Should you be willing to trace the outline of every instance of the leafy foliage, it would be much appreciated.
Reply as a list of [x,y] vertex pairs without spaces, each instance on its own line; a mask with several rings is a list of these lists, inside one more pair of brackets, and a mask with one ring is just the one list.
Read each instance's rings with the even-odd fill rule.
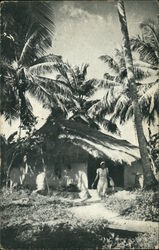
[[158,68],[159,62],[159,31],[158,27],[153,20],[149,19],[147,20],[146,20],[140,24],[140,27],[142,35],[140,37],[138,34],[138,36],[131,39],[132,48],[133,50],[138,52],[140,56],[140,60],[149,64],[153,66],[157,66]]
[[55,66],[57,71],[56,82],[64,86],[68,86],[68,87],[71,91],[73,97],[71,103],[68,99],[66,106],[69,112],[68,113],[68,119],[71,120],[77,121],[94,128],[99,130],[99,123],[105,126],[108,130],[112,132],[116,132],[117,129],[115,125],[111,122],[110,122],[103,117],[102,119],[98,119],[97,117],[93,117],[89,114],[89,110],[92,105],[98,101],[99,100],[91,100],[92,95],[94,94],[97,89],[98,80],[94,79],[87,79],[87,72],[88,64],[84,64],[80,67],[76,65],[73,69],[68,63],[57,63]]
[[[100,248],[100,249],[105,248],[136,249],[154,249],[155,245],[157,245],[157,239],[156,235],[152,233],[146,234],[141,233],[139,234],[118,230],[111,230],[107,228],[108,224],[107,220],[101,219],[92,219],[84,220],[75,217],[71,211],[71,208],[74,204],[73,199],[63,199],[63,197],[68,197],[68,193],[66,192],[61,193],[57,192],[53,192],[51,196],[46,196],[30,194],[28,197],[28,190],[25,191],[21,191],[10,194],[3,194],[2,205],[2,223],[1,227],[2,237],[2,243],[5,248],[18,248],[16,247],[27,248],[31,247],[38,248],[51,248],[53,244],[57,248]],[[24,200],[24,203],[14,203],[18,196],[20,200]],[[113,210],[116,208],[116,204],[113,204]],[[112,197],[109,195],[108,200]],[[8,234],[10,239],[8,242]],[[51,204],[52,209],[49,208]]]
[[159,171],[159,135],[158,133],[153,135],[152,136],[150,129],[149,132],[149,138],[150,138],[148,142],[148,145],[149,153],[151,156],[156,168],[157,172]]
[[[100,117],[107,114],[111,115],[111,121],[115,122],[118,118],[121,124],[128,120],[134,115],[134,111],[132,106],[131,95],[131,91],[127,82],[127,74],[123,52],[124,51],[116,49],[115,58],[116,58],[115,63],[116,67],[112,66],[112,61],[114,65],[114,59],[109,56],[105,56],[99,57],[107,64],[110,69],[114,71],[114,75],[109,75],[111,74],[105,72],[104,79],[99,82],[98,85],[99,88],[104,89],[105,94],[103,98],[99,100],[91,107],[89,111],[94,115]],[[150,123],[154,123],[156,118],[156,114],[159,115],[158,105],[159,107],[158,98],[158,89],[159,85],[158,81],[150,83],[142,83],[142,80],[150,76],[150,72],[148,70],[146,71],[136,66],[134,69],[137,85],[138,97],[139,105],[141,109],[144,118]]]
[[55,64],[61,62],[61,57],[52,54],[46,55],[47,51],[52,45],[52,38],[54,31],[53,12],[53,7],[51,2],[43,2],[41,1],[37,3],[35,2],[11,2],[13,3],[6,2],[2,3],[2,27],[1,31],[2,41],[2,57],[1,61],[2,89],[1,113],[5,116],[6,120],[16,119],[19,115],[23,125],[28,126],[36,121],[32,111],[31,106],[25,96],[26,91],[28,91],[40,100],[45,104],[51,103],[51,108],[54,106],[59,106],[64,109],[64,102],[70,98],[70,91],[68,87],[54,81],[51,81],[44,73],[49,73],[55,70]]

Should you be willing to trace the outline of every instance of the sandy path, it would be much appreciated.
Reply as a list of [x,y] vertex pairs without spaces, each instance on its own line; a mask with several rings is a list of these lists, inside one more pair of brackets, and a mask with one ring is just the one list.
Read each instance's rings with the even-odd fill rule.
[[99,220],[103,219],[108,221],[108,228],[126,230],[136,232],[143,232],[150,233],[155,231],[158,232],[159,228],[159,226],[157,222],[145,221],[141,221],[125,219],[123,216],[121,216],[117,213],[111,210],[109,210],[104,206],[104,202],[100,200],[98,196],[94,194],[91,199],[87,200],[88,201],[81,202],[81,200],[77,200],[75,201],[75,206],[70,208],[71,211],[75,217],[79,219],[84,221],[91,220]]

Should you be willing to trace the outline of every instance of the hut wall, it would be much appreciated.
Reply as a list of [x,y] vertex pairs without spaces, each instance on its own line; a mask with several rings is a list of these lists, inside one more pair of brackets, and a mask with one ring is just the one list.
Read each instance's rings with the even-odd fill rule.
[[136,183],[136,174],[141,174],[141,176],[143,172],[142,171],[142,167],[140,162],[138,161],[136,162],[135,162],[131,165],[133,166],[125,166],[124,169],[124,187],[127,188],[131,187],[135,187]]
[[[83,190],[85,187],[88,188],[88,186],[87,169],[88,163],[86,162],[75,162],[71,163],[69,168],[65,166],[61,167],[61,168],[58,174],[56,173],[55,172],[54,167],[47,169],[47,180],[50,187],[54,189],[62,187],[67,186],[70,184],[75,184],[81,190]],[[37,170],[36,172],[35,170],[33,175],[29,173],[27,174],[26,175],[24,183],[24,186],[28,187],[32,189],[36,189],[36,178],[38,174]]]
[[70,163],[70,168],[63,167],[61,170],[61,172],[60,177],[59,177],[55,175],[53,170],[49,170],[47,171],[47,175],[48,183],[50,187],[57,188],[63,186],[68,186],[71,184],[75,184],[81,190],[88,187],[87,168],[87,162],[75,162],[71,164]]
[[[48,184],[51,188],[55,189],[60,187],[62,183],[60,178],[54,173],[54,169],[48,169],[46,173],[47,173],[47,178]],[[37,170],[36,172],[35,170],[33,175],[27,174],[25,178],[24,185],[24,186],[32,189],[36,189],[36,178],[38,174]]]
[[76,184],[80,190],[83,190],[85,187],[88,188],[88,184],[87,171],[87,166],[88,166],[87,162],[79,163],[76,162],[71,164],[71,168],[66,170],[65,169],[63,174],[66,181],[66,185],[72,184]]

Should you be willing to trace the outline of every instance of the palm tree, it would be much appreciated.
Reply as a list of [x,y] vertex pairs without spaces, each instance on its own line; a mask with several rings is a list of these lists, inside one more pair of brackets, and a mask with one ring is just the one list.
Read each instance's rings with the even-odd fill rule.
[[153,74],[156,75],[157,79],[156,82],[147,85],[144,92],[141,100],[143,104],[143,109],[142,109],[144,116],[148,114],[149,112],[149,118],[150,116],[149,123],[155,120],[154,118],[155,116],[159,116],[159,90],[158,92],[159,84],[159,33],[159,29],[157,25],[153,20],[149,19],[147,20],[146,20],[140,24],[141,36],[133,37],[131,40],[131,46],[132,50],[138,52],[140,61],[139,60],[140,66],[140,67],[144,67],[150,70],[151,69]]
[[142,123],[142,117],[138,102],[137,91],[135,78],[134,71],[133,61],[130,46],[129,36],[128,31],[126,17],[125,9],[123,0],[118,0],[117,6],[118,8],[119,20],[121,25],[121,29],[123,36],[123,47],[124,51],[125,61],[127,72],[128,86],[130,91],[132,103],[134,111],[134,118],[137,134],[142,163],[143,170],[144,176],[144,186],[147,187],[151,187],[152,184],[154,184],[154,176],[151,168],[151,164],[148,155],[148,153],[146,141],[143,130]]
[[[142,118],[139,106],[140,104],[145,111],[144,106],[148,106],[144,116],[147,116],[150,108],[153,104],[157,111],[156,103],[158,102],[155,96],[153,100],[150,98],[148,103],[146,99],[147,92],[147,88],[142,86],[140,83],[136,83],[136,80],[142,80],[142,78],[149,75],[149,72],[144,72],[140,69],[134,67],[130,48],[129,37],[127,28],[125,11],[123,1],[118,0],[118,7],[119,19],[121,24],[121,28],[123,35],[123,51],[116,50],[116,57],[118,62],[109,56],[102,56],[101,59],[104,60],[115,73],[115,75],[105,74],[105,79],[100,82],[99,86],[105,88],[105,95],[103,99],[94,105],[90,111],[94,113],[98,112],[99,114],[103,112],[104,109],[107,114],[113,114],[112,120],[119,118],[121,123],[128,119],[133,115],[139,143],[140,152],[142,160],[145,186],[151,186],[154,180],[150,162],[148,156],[146,141],[143,131],[142,124]],[[139,88],[141,92],[137,92],[137,88]],[[153,87],[154,83],[152,83],[150,87]],[[152,101],[155,100],[155,102]]]
[[104,112],[102,116],[98,116],[98,113],[97,115],[92,117],[89,112],[89,109],[100,100],[96,100],[98,99],[93,100],[92,97],[96,90],[98,80],[94,79],[87,79],[87,70],[89,65],[84,63],[81,67],[77,66],[76,65],[73,69],[68,63],[58,63],[57,66],[56,64],[58,73],[56,77],[56,81],[70,87],[73,97],[73,102],[68,102],[66,106],[69,112],[69,114],[68,119],[80,122],[86,125],[94,128],[98,129],[101,127],[98,125],[103,125],[107,130],[113,133],[119,132],[117,126],[113,122],[106,119],[104,114]]
[[50,80],[47,76],[42,76],[40,72],[45,71],[49,72],[53,70],[54,64],[61,60],[61,57],[52,54],[46,55],[47,49],[51,47],[52,43],[52,38],[54,30],[52,2],[26,2],[3,2],[1,8],[2,22],[1,33],[2,41],[1,39],[2,55],[1,64],[2,90],[1,113],[4,114],[7,120],[16,118],[20,116],[20,120],[23,125],[28,126],[33,123],[34,123],[35,119],[31,109],[31,106],[25,96],[26,91],[28,91],[37,98],[45,103],[52,103],[52,107],[56,101],[63,105],[58,95],[59,94],[66,96],[70,96],[70,92],[67,87]]
[[[120,123],[123,123],[134,115],[132,104],[130,96],[129,89],[127,85],[127,72],[123,52],[124,51],[116,49],[115,57],[113,58],[107,55],[99,57],[106,63],[113,73],[113,76],[108,73],[104,74],[104,80],[97,86],[104,87],[109,92],[113,95],[109,100],[107,107],[109,104],[110,113],[113,113],[111,120],[115,121],[116,119],[120,119]],[[151,75],[148,69],[146,72],[138,67],[134,67],[134,72],[136,81],[138,96],[138,100],[140,108],[142,112],[143,118],[148,122],[149,127],[150,124],[155,122],[156,114],[159,115],[159,110],[158,93],[157,88],[158,90],[158,79],[154,82],[150,83],[145,83],[141,80],[143,80]],[[109,95],[107,93],[102,100],[95,104],[97,107],[92,108],[92,112],[94,108],[94,114],[98,109],[98,112],[103,110],[103,109],[106,104],[105,102]]]

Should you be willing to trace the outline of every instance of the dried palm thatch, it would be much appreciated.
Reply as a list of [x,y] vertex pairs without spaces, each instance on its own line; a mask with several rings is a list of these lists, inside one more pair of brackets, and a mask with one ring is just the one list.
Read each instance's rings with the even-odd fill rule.
[[[60,127],[60,132],[58,136],[58,139],[63,145],[66,144],[65,150],[67,151],[67,147],[68,143],[78,147],[85,151],[89,154],[93,156],[95,158],[100,158],[109,159],[115,162],[119,162],[121,163],[123,162],[129,165],[140,158],[140,156],[138,148],[127,141],[125,140],[118,139],[109,135],[103,133],[87,126],[83,124],[68,120],[63,120],[58,124]],[[50,118],[47,122],[47,127],[45,123],[45,129],[47,128],[47,131],[52,130],[55,125]]]

